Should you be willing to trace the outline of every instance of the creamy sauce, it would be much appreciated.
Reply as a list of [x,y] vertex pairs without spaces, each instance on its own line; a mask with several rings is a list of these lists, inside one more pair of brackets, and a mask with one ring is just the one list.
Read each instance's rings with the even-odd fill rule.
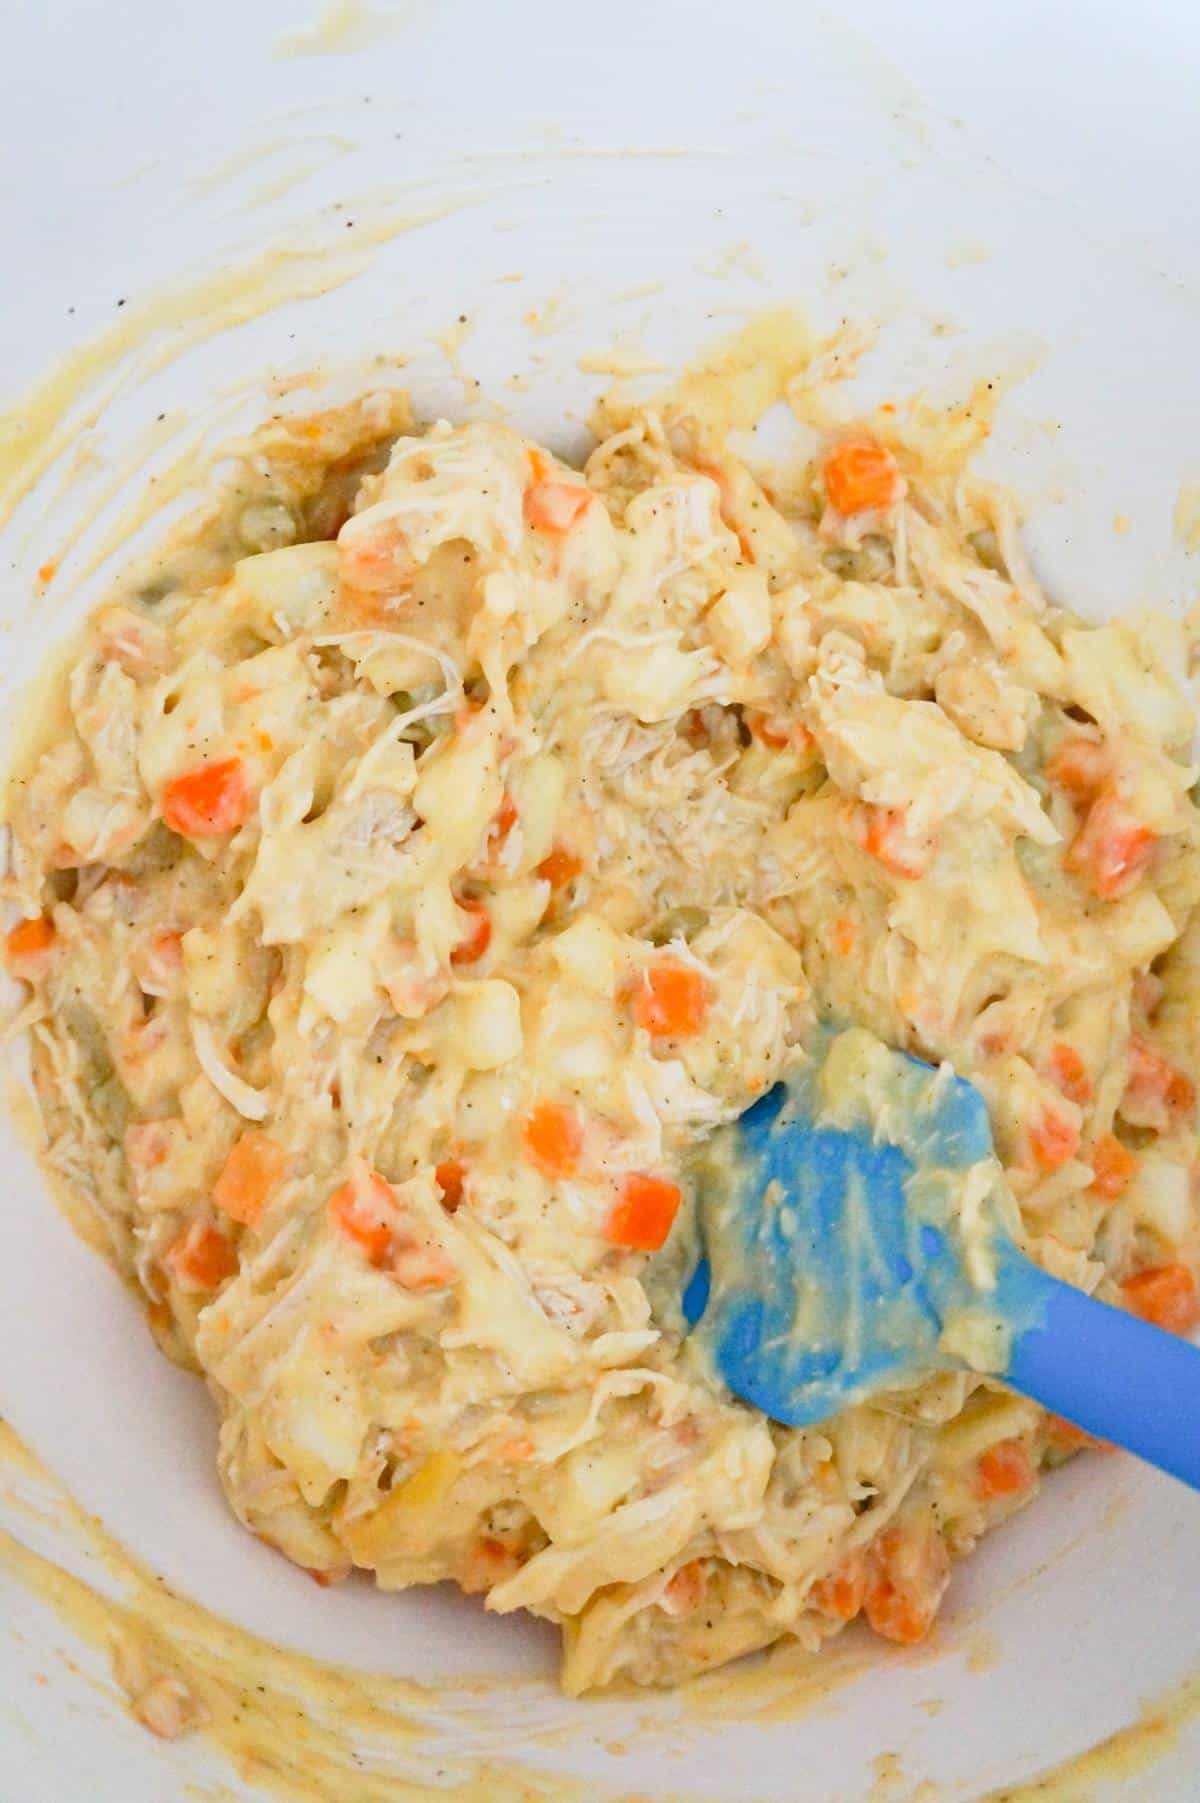
[[[260,1706],[248,1698],[242,1711],[229,1699],[238,1695],[237,1681],[231,1679],[228,1697],[219,1688],[232,1671],[230,1650],[264,1661],[289,1692],[310,1680],[314,1662],[301,1660],[302,1678],[290,1662],[295,1658],[235,1629],[227,1629],[199,1610],[204,1627],[196,1643],[189,1639],[185,1659],[205,1708],[213,1715],[212,1732],[257,1780],[283,1787],[283,1794],[311,1798],[333,1795],[357,1769],[345,1763],[341,1750],[329,1751],[319,1730],[300,1761],[280,1749],[281,1736],[295,1745],[295,1698]],[[697,417],[719,430],[753,423],[763,408],[786,393],[805,362],[803,329],[791,316],[776,316],[770,324],[758,322],[689,374],[682,389]],[[109,1604],[87,1585],[51,1567],[7,1536],[0,1548],[5,1564],[50,1597],[89,1639],[114,1651],[133,1691],[139,1678],[161,1676],[158,1663],[166,1648],[145,1599],[162,1588],[134,1564],[133,1596],[109,1619]],[[53,434],[53,408],[46,385],[32,396],[25,423],[2,442],[6,484],[0,496],[11,509],[65,444]],[[366,1704],[357,1688],[340,1688],[351,1675],[338,1673],[332,1691],[320,1692],[340,1721],[366,1734],[386,1716],[382,1732],[393,1734],[392,1718],[406,1708],[414,1710],[427,1693],[412,1685],[388,1686],[382,1694],[369,1679]],[[488,1796],[568,1795],[560,1779],[551,1793],[532,1788],[524,1775],[488,1763]],[[95,358],[83,357],[73,374],[87,388],[116,367],[123,353],[105,338]],[[219,307],[228,309],[223,324],[237,324],[296,291],[277,291],[274,297],[246,312],[235,288],[216,291]],[[364,1799],[426,1795],[425,1790],[397,1789],[394,1781],[387,1790],[356,1790]],[[180,1612],[195,1608],[166,1592],[172,1631],[184,1629]],[[189,343],[224,327],[192,320]],[[53,388],[54,403],[70,399],[74,385]],[[742,1681],[721,1673],[712,1683],[715,1689]],[[1163,1731],[1161,1721],[1154,1722],[1150,1739]],[[23,458],[30,475],[21,487]],[[467,1772],[462,1783],[475,1783],[476,1774]],[[401,1776],[402,1785],[421,1782]],[[406,1718],[400,1734],[411,1732]],[[325,292],[324,286],[300,292]]]
[[721,339],[687,367],[672,390],[677,405],[718,437],[755,425],[787,393],[791,382],[812,363],[817,342],[805,318],[793,308],[783,308],[761,312],[728,337]]
[[[396,1803],[429,1797],[428,1775],[433,1768],[448,1779],[446,1794],[470,1803],[521,1803],[603,1796],[617,1802],[624,1788],[590,1780],[584,1785],[513,1754],[514,1746],[551,1755],[568,1734],[548,1685],[510,1675],[419,1683],[323,1662],[279,1646],[229,1622],[163,1583],[77,1503],[10,1428],[0,1421],[0,1568],[42,1601],[79,1639],[105,1656],[123,1704],[143,1723],[164,1680],[186,1691],[181,1733],[202,1733],[227,1757],[245,1783],[294,1803],[345,1803],[351,1781],[355,1803]],[[870,1648],[849,1642],[818,1660],[790,1644],[756,1659],[697,1679],[671,1697],[646,1698],[630,1688],[618,1693],[623,1734],[605,1745],[613,1757],[635,1758],[641,1745],[671,1745],[693,1722],[778,1724],[799,1719],[873,1667]],[[21,1514],[53,1529],[64,1550],[59,1559],[36,1553],[14,1530]],[[598,1737],[612,1710],[592,1704]],[[78,1561],[104,1578],[92,1582],[67,1567]]]
[[1184,483],[1179,491],[1174,514],[1174,527],[1176,538],[1185,550],[1192,552],[1200,551],[1200,483]]
[[325,295],[363,273],[376,249],[385,242],[447,216],[453,208],[444,207],[421,212],[379,211],[359,218],[350,246],[343,230],[331,237],[281,242],[223,270],[130,303],[113,324],[71,352],[0,416],[0,529],[45,472],[100,416],[131,375],[134,358],[141,379],[166,367],[195,346],[290,302]]
[[666,367],[663,362],[631,341],[617,343],[611,349],[581,354],[577,359],[577,366],[584,374],[606,374],[622,379],[662,372]]
[[429,1775],[435,1769],[448,1795],[480,1803],[583,1798],[587,1787],[507,1756],[502,1748],[539,1732],[507,1681],[503,1717],[513,1732],[498,1736],[486,1726],[495,1709],[488,1683],[427,1685],[334,1666],[277,1646],[215,1615],[163,1583],[69,1497],[7,1426],[0,1422],[0,1460],[13,1506],[13,1478],[36,1485],[42,1508],[48,1503],[90,1565],[104,1573],[104,1584],[90,1582],[27,1547],[12,1533],[0,1527],[0,1567],[40,1597],[86,1643],[108,1657],[116,1683],[136,1718],[151,1718],[164,1681],[183,1686],[182,1733],[201,1728],[247,1783],[297,1803],[340,1803],[351,1793],[357,1803],[415,1803],[430,1796]]
[[405,5],[384,7],[369,4],[367,0],[331,0],[313,24],[282,34],[278,40],[276,54],[281,57],[301,57],[344,54],[373,47],[397,36],[409,25],[421,0],[409,0]]
[[1143,1778],[1178,1745],[1181,1735],[1200,1719],[1200,1674],[1189,1677],[1155,1701],[1146,1705],[1133,1721],[1090,1748],[1029,1781],[991,1791],[982,1803],[1089,1803],[1100,1787]]

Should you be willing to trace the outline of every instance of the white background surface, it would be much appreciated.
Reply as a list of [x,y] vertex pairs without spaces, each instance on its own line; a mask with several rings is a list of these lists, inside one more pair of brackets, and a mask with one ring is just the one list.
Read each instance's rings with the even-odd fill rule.
[[[1199,476],[1198,22],[1189,6],[861,1],[838,10],[747,0],[730,10],[612,0],[602,8],[407,0],[365,50],[279,59],[279,32],[309,23],[300,0],[212,0],[203,8],[26,2],[9,14],[0,95],[5,240],[0,404],[155,288],[244,259],[279,234],[354,232],[384,204],[459,210],[384,247],[357,283],[214,338],[131,388],[103,420],[96,448],[110,457],[164,409],[202,422],[265,372],[386,352],[413,356],[406,375],[421,405],[462,415],[463,387],[431,339],[466,312],[462,365],[517,418],[569,449],[600,382],[574,365],[624,331],[670,364],[768,301],[802,301],[821,323],[850,315],[884,320],[883,345],[865,380],[872,393],[964,389],[965,374],[1037,365],[1006,404],[988,461],[1038,509],[1030,534],[1043,575],[1080,611],[1194,598],[1198,573],[1171,543],[1171,513],[1180,478]],[[963,1801],[1036,1772],[1117,1728],[1195,1665],[1200,1644],[1200,1518],[1194,1498],[1121,1459],[1073,1469],[959,1575],[933,1650],[896,1658],[812,1716],[771,1727],[691,1733],[682,1757],[666,1734],[616,1761],[594,1743],[619,1731],[620,1705],[563,1704],[580,1725],[569,1759],[608,1785],[727,1799],[865,1799],[878,1752],[898,1751],[905,1773]],[[550,1637],[450,1597],[379,1598],[365,1588],[322,1594],[256,1545],[227,1517],[212,1474],[213,1427],[201,1386],[164,1365],[116,1285],[49,1209],[16,1142],[0,1136],[0,1409],[106,1522],[179,1587],[261,1632],[318,1653],[428,1677],[447,1670],[549,1670]],[[0,1795],[9,1803],[156,1803],[214,1764],[201,1746],[161,1749],[47,1657],[63,1635],[15,1591],[0,1630]],[[51,485],[0,542],[0,684],[17,688],[68,615],[31,599],[31,574],[62,538]],[[1122,1794],[1181,1800],[1194,1794],[1197,1738]],[[563,329],[539,336],[523,320],[556,295]],[[988,1671],[967,1669],[982,1621],[997,1653]],[[948,1705],[932,1719],[915,1706],[934,1696]],[[266,410],[258,389],[242,416]]]

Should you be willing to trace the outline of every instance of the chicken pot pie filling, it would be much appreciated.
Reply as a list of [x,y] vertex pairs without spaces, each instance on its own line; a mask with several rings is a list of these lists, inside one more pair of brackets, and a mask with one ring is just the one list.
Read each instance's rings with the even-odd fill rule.
[[93,1212],[165,1350],[203,1373],[220,1414],[220,1480],[242,1522],[326,1584],[364,1567],[387,1590],[450,1579],[500,1613],[527,1609],[562,1625],[565,1688],[673,1682],[789,1635],[814,1648],[854,1617],[901,1644],[926,1635],[957,1561],[1086,1437],[979,1373],[937,1373],[805,1429],[786,1429],[732,1398],[686,1338],[678,1301],[696,1250],[690,1161],[707,1136],[804,1063],[820,1022],[855,1028],[970,1078],[986,1099],[1021,1245],[1052,1273],[1181,1332],[1198,1318],[1195,1155],[1200,863],[1183,627],[1154,613],[1089,627],[1045,599],[1022,552],[1012,498],[968,469],[978,422],[921,408],[827,431],[814,456],[768,488],[684,399],[611,410],[582,471],[501,424],[413,426],[402,396],[379,393],[327,414],[273,421],[246,445],[217,500],[90,616],[10,781],[9,970],[29,987],[24,1012],[50,1168]]

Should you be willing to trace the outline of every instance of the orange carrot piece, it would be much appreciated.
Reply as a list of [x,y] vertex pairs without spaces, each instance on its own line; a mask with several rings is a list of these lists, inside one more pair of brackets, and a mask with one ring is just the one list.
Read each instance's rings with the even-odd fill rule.
[[518,818],[518,810],[511,793],[505,790],[495,816],[488,832],[488,845],[489,853],[494,853],[507,837]]
[[660,1606],[669,1616],[678,1617],[690,1614],[703,1602],[707,1587],[706,1569],[703,1561],[695,1558],[679,1568],[665,1586],[660,1599]]
[[328,1206],[332,1217],[342,1231],[362,1248],[373,1265],[383,1265],[390,1252],[398,1215],[391,1186],[378,1174],[371,1172],[360,1180],[352,1179],[340,1187],[330,1198]]
[[1086,1105],[1093,1097],[1093,1085],[1083,1060],[1076,1048],[1066,1042],[1055,1042],[1048,1051],[1046,1062],[1047,1075],[1066,1098],[1080,1106]]
[[1200,1323],[1200,1293],[1194,1273],[1187,1265],[1177,1262],[1145,1269],[1124,1281],[1120,1288],[1131,1308],[1144,1319],[1165,1330],[1177,1334],[1187,1334]]
[[162,791],[161,809],[164,822],[173,831],[188,838],[229,834],[237,830],[249,815],[252,799],[242,762],[236,758],[197,768],[169,781]]
[[569,1177],[577,1170],[583,1142],[583,1130],[574,1111],[565,1105],[551,1101],[541,1101],[535,1105],[521,1125],[521,1138],[524,1151],[530,1162],[547,1177]]
[[703,974],[694,968],[675,959],[661,959],[645,969],[632,989],[632,1011],[637,1024],[656,1037],[682,1038],[696,1035],[703,1029],[709,1005],[709,985]]
[[475,963],[487,952],[492,936],[492,921],[483,901],[473,898],[459,898],[456,905],[464,912],[471,916],[471,925],[464,937],[451,953],[451,963],[456,966]]
[[899,493],[899,474],[892,454],[875,440],[864,438],[845,441],[830,452],[824,464],[824,477],[827,496],[834,510],[844,516],[885,509],[893,505]]
[[170,1155],[174,1144],[172,1127],[177,1123],[161,1120],[132,1123],[126,1130],[124,1142],[126,1158],[134,1170],[147,1171],[161,1167]]
[[791,736],[789,725],[777,716],[748,710],[744,716],[746,724],[752,735],[768,748],[781,749],[789,745]]
[[525,491],[523,506],[525,522],[533,529],[549,535],[565,537],[597,497],[590,488],[553,480],[542,480],[533,482]]
[[1047,1108],[1029,1130],[1029,1142],[1035,1163],[1046,1173],[1054,1172],[1073,1157],[1079,1145],[1080,1135],[1078,1127],[1067,1118]]
[[441,1193],[441,1203],[448,1213],[453,1213],[462,1203],[465,1172],[463,1164],[457,1159],[448,1159],[438,1164],[435,1170],[435,1180]]
[[1104,747],[1090,740],[1080,738],[1066,740],[1059,745],[1046,761],[1044,772],[1047,781],[1077,803],[1086,803],[1094,800],[1106,782],[1109,770],[1109,759]]
[[241,1134],[231,1149],[214,1185],[212,1194],[215,1205],[226,1215],[244,1225],[255,1226],[279,1184],[287,1165],[287,1155],[283,1147],[260,1130],[248,1129]]
[[401,1287],[416,1292],[446,1288],[456,1280],[457,1269],[441,1246],[429,1240],[402,1234],[395,1244],[387,1267],[389,1276]]
[[925,863],[918,851],[906,841],[906,817],[904,808],[889,808],[867,802],[863,806],[861,843],[892,875],[911,880],[923,875]]
[[1018,1438],[1011,1438],[994,1444],[986,1449],[977,1462],[974,1481],[975,1494],[982,1500],[995,1500],[1020,1494],[1030,1489],[1034,1481],[1035,1470],[1031,1456],[1023,1441]]
[[873,1632],[900,1644],[913,1645],[924,1639],[933,1623],[949,1573],[949,1555],[941,1535],[933,1522],[919,1521],[888,1526],[868,1550],[864,1610]]
[[[483,878],[494,877],[501,868],[501,853],[507,839],[519,817],[518,809],[511,792],[504,790],[497,811],[488,825],[479,859],[472,869],[471,874]],[[460,717],[460,729],[469,728],[471,721],[477,718],[481,710],[473,708]]]
[[792,719],[783,715],[748,709],[743,714],[745,723],[752,736],[769,749],[791,748],[802,751],[810,749],[816,742],[814,735],[801,721]]
[[344,589],[355,591],[355,600],[365,604],[364,611],[370,614],[378,607],[377,598],[385,591],[397,591],[407,574],[411,563],[411,553],[403,531],[395,519],[375,525],[369,536],[339,542],[339,572]]
[[1123,1100],[1132,1106],[1131,1118],[1137,1123],[1166,1127],[1172,1116],[1186,1117],[1194,1111],[1196,1103],[1195,1084],[1186,1073],[1178,1069],[1152,1044],[1138,1036],[1133,1036],[1128,1049],[1128,1075]]
[[809,1601],[826,1616],[834,1620],[851,1621],[861,1612],[864,1603],[867,1580],[867,1560],[862,1550],[850,1553],[829,1573],[816,1581],[809,1593]]
[[1099,1138],[1086,1154],[1093,1171],[1093,1179],[1088,1192],[1102,1201],[1115,1201],[1123,1194],[1133,1176],[1137,1163],[1135,1155],[1114,1135],[1110,1133]]
[[1083,826],[1067,851],[1064,862],[1067,868],[1079,874],[1099,899],[1108,900],[1118,899],[1131,891],[1141,879],[1149,865],[1157,842],[1154,834],[1131,814],[1117,795],[1106,789],[1091,806]]
[[236,1273],[238,1266],[236,1251],[229,1239],[211,1224],[195,1220],[168,1248],[163,1261],[177,1281],[186,1289],[198,1292],[210,1292]]
[[39,957],[53,945],[57,934],[52,922],[46,915],[19,920],[7,934],[5,940],[5,952],[7,961],[13,963]]
[[552,890],[563,889],[583,871],[583,862],[577,855],[561,845],[556,845],[536,867],[536,876],[550,883]]
[[841,957],[848,957],[853,953],[858,941],[858,928],[854,919],[848,915],[843,915],[834,920],[832,931],[832,936],[835,949]]
[[183,963],[182,936],[180,932],[168,929],[162,929],[152,932],[149,943],[153,957],[163,968],[179,968]]
[[619,1199],[608,1218],[604,1231],[605,1237],[615,1244],[629,1249],[652,1251],[660,1249],[668,1237],[682,1198],[680,1188],[669,1181],[638,1173],[631,1173],[624,1178]]

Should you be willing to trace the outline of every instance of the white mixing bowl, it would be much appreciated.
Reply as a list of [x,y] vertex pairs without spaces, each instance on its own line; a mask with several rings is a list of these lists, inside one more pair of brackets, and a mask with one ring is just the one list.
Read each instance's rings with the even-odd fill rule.
[[[926,386],[961,395],[973,373],[1024,377],[1005,402],[986,462],[1029,501],[1031,546],[1051,590],[1086,614],[1147,602],[1186,606],[1200,571],[1172,542],[1172,509],[1181,480],[1200,477],[1200,240],[1194,225],[1200,18],[1184,3],[856,1],[831,18],[805,0],[709,9],[677,0],[612,0],[591,9],[533,0],[413,0],[332,7],[322,29],[304,32],[306,0],[211,0],[202,8],[63,0],[9,10],[0,86],[5,286],[0,391],[7,406],[77,346],[98,343],[53,390],[0,426],[0,496],[20,488],[18,452],[53,451],[59,413],[107,402],[81,456],[76,436],[3,535],[0,684],[10,697],[96,589],[98,576],[74,585],[120,499],[86,533],[40,602],[33,574],[104,499],[115,467],[149,458],[124,498],[170,467],[192,427],[260,419],[271,404],[260,379],[373,356],[403,357],[419,411],[463,416],[476,391],[566,451],[582,442],[588,403],[609,378],[578,367],[606,351],[672,366],[754,309],[798,301],[821,324],[846,316],[883,322],[864,384],[874,397]],[[947,1803],[1025,1781],[1121,1728],[1192,1671],[1200,1644],[1200,1511],[1193,1496],[1119,1457],[1069,1468],[958,1574],[931,1648],[891,1655],[810,1710],[746,1722],[679,1715],[678,1706],[610,1701],[546,1705],[563,1734],[529,1761],[589,1776],[590,1792],[748,1799],[914,1799],[923,1780]],[[435,1680],[443,1673],[550,1673],[554,1646],[545,1632],[448,1596],[316,1590],[236,1528],[215,1487],[211,1415],[201,1385],[164,1364],[118,1284],[53,1211],[18,1136],[0,1124],[0,1410],[93,1512],[180,1589],[273,1639],[328,1657]],[[200,1739],[161,1748],[123,1715],[92,1653],[64,1667],[70,1634],[0,1570],[0,1795],[14,1803],[153,1803],[229,1772]],[[1193,1797],[1200,1736],[1186,1728],[1154,1767],[1084,1795]],[[5,1512],[18,1537],[50,1530]],[[493,1691],[492,1745],[509,1705]],[[190,427],[155,450],[182,414]]]

